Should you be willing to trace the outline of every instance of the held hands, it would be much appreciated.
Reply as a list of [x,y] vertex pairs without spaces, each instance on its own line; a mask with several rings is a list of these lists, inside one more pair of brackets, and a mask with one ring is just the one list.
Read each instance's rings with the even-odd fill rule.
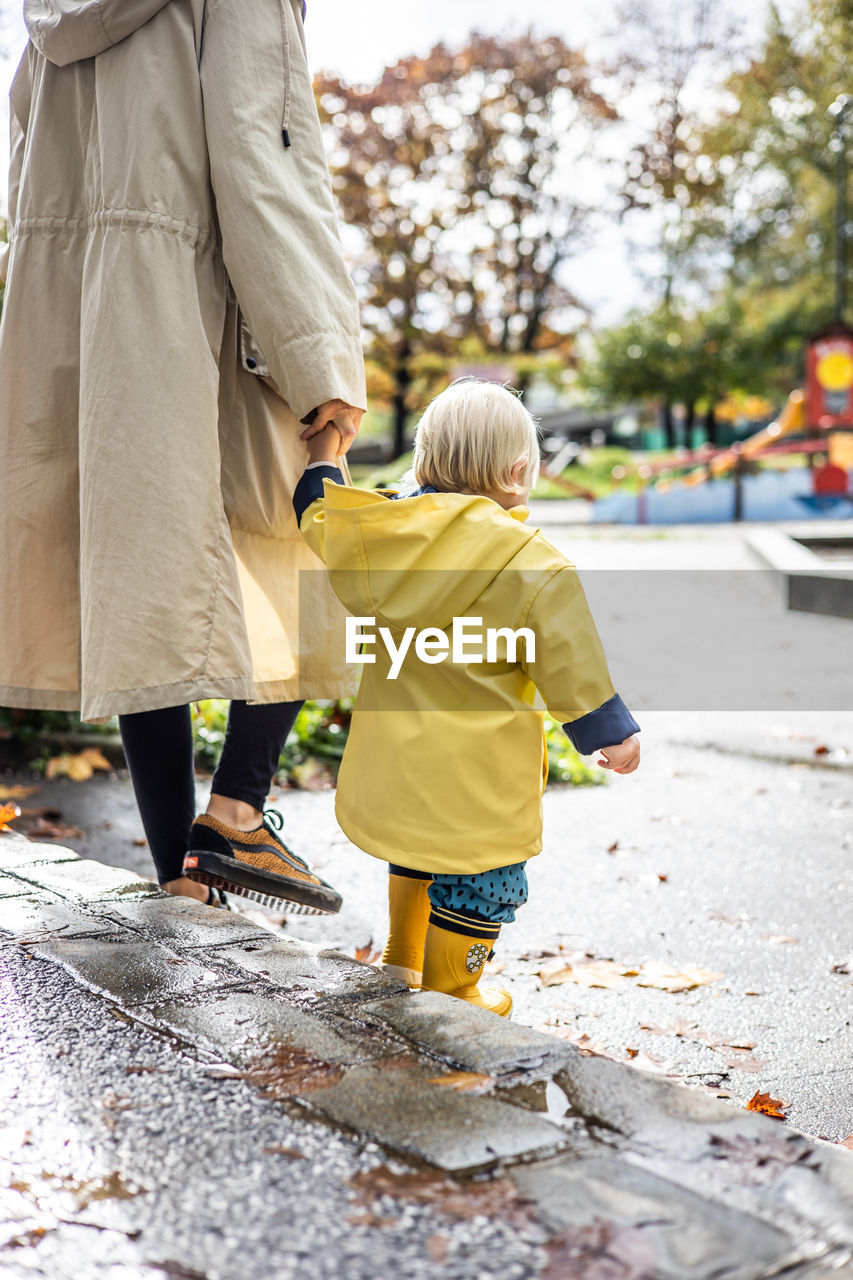
[[335,430],[326,437],[336,441],[336,453],[330,456],[325,452],[311,457],[311,461],[332,460],[340,454],[346,453],[356,436],[364,411],[349,405],[344,401],[338,399],[325,402],[300,421],[307,427],[301,434],[300,439],[309,442],[321,433],[331,424]]
[[337,427],[330,423],[318,433],[312,435],[307,442],[309,462],[328,462],[334,465],[337,458],[343,451],[341,434]]
[[596,761],[600,767],[612,770],[620,774],[628,774],[636,770],[640,762],[640,745],[636,736],[632,735],[625,739],[621,744],[600,748],[600,758]]

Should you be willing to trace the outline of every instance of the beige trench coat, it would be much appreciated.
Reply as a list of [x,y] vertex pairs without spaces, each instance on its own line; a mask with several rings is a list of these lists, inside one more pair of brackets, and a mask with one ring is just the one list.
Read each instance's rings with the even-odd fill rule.
[[13,82],[8,269],[0,352],[0,705],[75,710],[90,720],[217,696],[273,701],[351,692],[352,673],[333,662],[330,636],[342,617],[319,562],[300,539],[290,499],[307,457],[298,419],[332,397],[366,407],[355,292],[344,265],[296,0],[25,0],[31,40]]

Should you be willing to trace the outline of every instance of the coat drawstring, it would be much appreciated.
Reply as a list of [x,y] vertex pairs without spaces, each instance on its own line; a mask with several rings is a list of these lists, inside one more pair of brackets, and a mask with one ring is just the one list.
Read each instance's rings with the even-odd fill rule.
[[285,148],[289,148],[291,144],[289,132],[289,125],[291,106],[291,63],[289,23],[287,10],[290,6],[290,0],[281,0],[281,11],[282,33],[284,64],[284,102],[282,122],[282,137]]

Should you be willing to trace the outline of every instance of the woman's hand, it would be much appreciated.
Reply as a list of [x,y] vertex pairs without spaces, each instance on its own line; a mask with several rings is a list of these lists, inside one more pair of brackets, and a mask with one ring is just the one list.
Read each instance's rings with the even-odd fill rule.
[[621,774],[626,774],[635,771],[640,762],[640,745],[636,736],[632,735],[627,738],[620,744],[602,748],[597,763],[601,768],[610,769]]
[[342,442],[340,433],[337,427],[330,423],[319,432],[314,434],[307,442],[308,446],[309,463],[324,461],[334,464],[337,457],[343,451],[341,447]]
[[[319,406],[301,421],[307,425],[300,438],[305,441],[309,441],[324,430],[329,424],[333,425],[338,434],[339,446],[336,455],[346,453],[357,434],[364,411],[349,405],[341,400],[331,400]],[[312,458],[313,462],[321,458]]]

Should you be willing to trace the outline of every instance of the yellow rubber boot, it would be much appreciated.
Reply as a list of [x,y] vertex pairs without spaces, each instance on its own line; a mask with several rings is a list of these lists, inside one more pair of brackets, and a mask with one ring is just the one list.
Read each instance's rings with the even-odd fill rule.
[[383,971],[406,982],[410,988],[421,986],[424,949],[430,910],[428,891],[431,879],[422,877],[416,873],[405,875],[392,872],[389,876],[389,910],[390,928],[380,964]]
[[509,1017],[512,1010],[512,997],[502,988],[478,984],[493,944],[500,932],[500,926],[472,920],[454,912],[434,908],[429,918],[423,964],[422,988],[444,993],[490,1010],[504,1017]]

